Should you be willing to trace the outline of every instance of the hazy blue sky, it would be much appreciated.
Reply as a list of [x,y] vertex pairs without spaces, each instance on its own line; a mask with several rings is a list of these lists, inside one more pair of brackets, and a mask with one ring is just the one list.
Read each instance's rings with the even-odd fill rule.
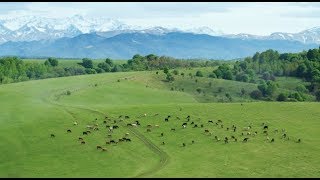
[[96,2],[92,3],[88,2],[17,2],[13,3],[9,2],[0,2],[0,17],[9,17],[25,15],[34,15],[59,18],[68,17],[78,14],[91,17],[104,17],[117,19],[130,25],[136,25],[150,27],[150,26],[177,27],[194,27],[207,26],[216,30],[220,30],[225,33],[247,33],[261,35],[267,35],[273,32],[297,32],[320,25],[320,2],[301,2],[297,3],[277,2],[266,2],[262,3],[244,2],[239,3],[223,2],[163,2]]

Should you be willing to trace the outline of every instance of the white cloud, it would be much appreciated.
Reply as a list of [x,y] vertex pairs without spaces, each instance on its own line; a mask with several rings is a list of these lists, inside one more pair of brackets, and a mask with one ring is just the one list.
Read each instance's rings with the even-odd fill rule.
[[148,27],[153,26],[176,27],[192,27],[207,26],[216,29],[221,30],[226,33],[248,33],[260,35],[266,35],[275,32],[298,32],[308,28],[320,25],[320,3],[306,2],[291,3],[283,2],[265,2],[259,3],[243,2],[239,3],[227,2],[194,2],[190,3],[186,2],[122,2],[96,2],[92,3],[88,2],[32,2],[18,3],[0,2],[0,17],[7,16],[12,16],[33,15],[58,18],[69,17],[78,14],[94,17],[104,17],[118,19],[124,22],[132,25]]

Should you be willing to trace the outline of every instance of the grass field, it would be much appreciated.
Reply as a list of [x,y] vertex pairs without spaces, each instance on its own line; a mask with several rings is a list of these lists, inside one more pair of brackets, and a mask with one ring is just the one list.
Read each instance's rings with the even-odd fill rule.
[[[155,72],[128,72],[124,73],[112,73],[56,78],[0,85],[0,177],[320,177],[320,138],[320,104],[313,102],[250,102],[236,103],[212,103],[193,91],[195,85],[179,77],[172,85],[162,81],[163,74],[155,75]],[[227,87],[224,92],[229,91],[233,96],[241,87],[250,89],[255,87],[255,84],[237,82],[218,79],[211,79],[215,88],[222,86]],[[124,137],[127,132],[131,142],[119,142],[115,144],[106,144],[106,141],[117,140]],[[92,130],[87,136],[82,133],[88,130],[85,126],[98,124],[99,130]],[[199,78],[198,85],[204,88],[210,78]],[[268,135],[263,134],[262,122],[268,124]],[[171,86],[184,87],[186,91],[170,90]],[[110,132],[106,125],[120,127]],[[283,128],[290,139],[282,138]],[[249,126],[253,127],[249,131],[251,135],[242,129]],[[126,126],[136,121],[141,123],[137,126]],[[108,150],[104,152],[97,148],[97,144]],[[267,140],[267,136],[275,139],[273,143]],[[83,138],[86,143],[80,144],[79,137]],[[225,137],[229,138],[228,144],[223,141]],[[181,127],[184,122],[188,123],[186,128]],[[248,142],[242,142],[245,137],[249,138]],[[236,136],[237,142],[233,140],[230,136]],[[232,125],[238,129],[233,133]],[[300,137],[301,143],[295,143]],[[217,142],[215,136],[222,140]],[[222,119],[222,123],[214,124]],[[189,114],[190,120],[185,119]],[[172,116],[165,121],[168,115]],[[75,120],[79,125],[74,125]],[[199,126],[194,128],[195,123]],[[253,135],[256,130],[257,136]],[[55,134],[54,138],[49,136]],[[68,90],[71,94],[67,95]],[[69,128],[72,132],[68,133]]]

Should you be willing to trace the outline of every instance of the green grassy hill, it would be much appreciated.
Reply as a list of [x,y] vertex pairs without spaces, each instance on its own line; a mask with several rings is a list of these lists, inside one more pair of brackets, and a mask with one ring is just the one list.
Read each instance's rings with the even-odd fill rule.
[[[195,91],[196,83],[178,76],[172,84],[163,81],[164,74],[152,72],[129,72],[125,73],[112,73],[56,78],[0,85],[0,163],[0,177],[320,177],[319,157],[320,145],[318,138],[320,126],[319,103],[299,103],[259,102],[227,103],[208,103],[217,101],[228,91],[233,98],[242,98],[237,94],[242,87],[249,91],[255,88],[254,84],[216,79],[198,78],[197,85],[205,90],[206,97]],[[123,137],[130,138],[130,141],[107,144],[111,140],[119,141]],[[209,91],[217,91],[219,87],[224,87],[223,91],[216,97]],[[97,124],[98,130],[90,129],[91,133],[83,135],[88,129],[87,125],[93,126]],[[262,123],[268,123],[268,135],[264,135]],[[250,136],[242,129],[251,125]],[[110,132],[106,125],[120,127]],[[289,139],[282,138],[282,129],[284,128]],[[184,91],[175,90],[171,91],[171,87],[184,88]],[[137,122],[141,122],[137,127],[126,125]],[[84,138],[85,144],[81,144],[79,137]],[[268,141],[266,137],[274,138],[275,142]],[[101,151],[97,146],[101,146],[108,151]],[[225,136],[229,139],[228,144],[223,141]],[[184,122],[188,123],[186,128],[181,127]],[[212,88],[206,86],[212,80]],[[249,138],[248,142],[242,142],[245,137]],[[230,136],[236,136],[237,142],[233,140]],[[232,125],[238,129],[233,133]],[[300,137],[301,143],[295,143]],[[217,142],[215,136],[222,140]],[[222,123],[214,124],[222,119]],[[170,115],[169,121],[164,120]],[[185,119],[190,114],[190,120]],[[49,137],[52,133],[56,137]],[[79,125],[74,125],[75,120]],[[257,136],[253,135],[256,130]],[[66,132],[70,129],[71,133]]]

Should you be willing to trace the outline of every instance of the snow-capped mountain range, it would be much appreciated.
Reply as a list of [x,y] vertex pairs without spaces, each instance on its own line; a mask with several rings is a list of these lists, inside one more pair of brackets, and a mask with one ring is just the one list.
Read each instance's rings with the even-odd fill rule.
[[136,26],[131,26],[115,19],[103,18],[94,18],[84,17],[80,15],[76,15],[72,17],[62,19],[42,17],[32,16],[28,16],[9,18],[0,18],[0,44],[10,41],[16,42],[21,41],[53,40],[55,40],[64,37],[74,37],[81,34],[92,33],[96,33],[101,36],[106,37],[110,37],[125,33],[145,33],[157,35],[163,35],[172,32],[185,32],[197,34],[205,34],[213,36],[218,36],[230,38],[244,39],[275,40],[287,40],[298,41],[307,44],[313,43],[320,44],[320,26],[297,33],[287,33],[277,32],[267,36],[259,36],[241,33],[242,34],[225,34],[219,30],[215,30],[209,27],[185,28],[166,28],[158,26],[156,27],[144,28]]

